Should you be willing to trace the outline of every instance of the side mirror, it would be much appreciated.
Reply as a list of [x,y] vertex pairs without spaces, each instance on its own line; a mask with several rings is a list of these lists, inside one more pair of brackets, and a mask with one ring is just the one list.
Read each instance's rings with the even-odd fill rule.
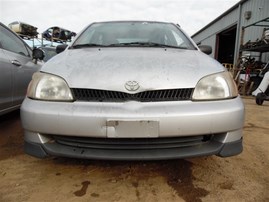
[[44,51],[38,48],[34,48],[33,50],[33,54],[31,55],[33,55],[33,59],[38,60],[36,59],[42,60],[44,60],[42,59],[46,56],[45,55]]
[[212,53],[212,47],[210,46],[204,45],[200,45],[198,46],[201,51],[206,54],[209,55]]
[[64,44],[62,45],[58,45],[56,48],[56,53],[58,54],[62,52],[66,49],[68,45]]

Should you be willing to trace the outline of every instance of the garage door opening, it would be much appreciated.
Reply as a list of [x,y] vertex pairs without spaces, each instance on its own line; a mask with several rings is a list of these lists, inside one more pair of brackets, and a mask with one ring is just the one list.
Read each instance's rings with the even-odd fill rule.
[[215,58],[221,63],[229,63],[233,64],[234,56],[235,45],[236,39],[236,26],[234,26],[222,32],[217,35],[217,40],[216,47]]

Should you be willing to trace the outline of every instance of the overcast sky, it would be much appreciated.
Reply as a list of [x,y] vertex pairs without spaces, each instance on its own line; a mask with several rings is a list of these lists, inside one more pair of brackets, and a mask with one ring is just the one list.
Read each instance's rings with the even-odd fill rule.
[[162,21],[178,23],[190,35],[192,35],[240,1],[238,0],[0,0],[0,21],[6,25],[14,21],[22,21],[39,28],[38,29],[39,34],[51,26],[57,26],[65,28],[75,32],[78,32],[91,22],[117,20],[145,20]]

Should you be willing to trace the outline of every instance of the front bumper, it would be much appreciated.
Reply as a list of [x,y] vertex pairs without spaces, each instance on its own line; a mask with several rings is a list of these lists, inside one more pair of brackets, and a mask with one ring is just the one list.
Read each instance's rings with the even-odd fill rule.
[[213,140],[208,143],[203,144],[190,147],[177,147],[157,149],[124,149],[126,150],[118,149],[102,149],[96,148],[78,147],[74,147],[60,144],[56,143],[49,143],[41,144],[25,141],[24,149],[27,154],[40,158],[44,158],[50,156],[57,156],[73,158],[91,159],[106,160],[156,160],[175,159],[197,157],[202,156],[217,155],[221,157],[227,157],[236,155],[241,153],[243,149],[242,143],[242,139],[229,143],[223,143]]
[[[168,159],[210,155],[229,156],[236,155],[242,151],[242,129],[244,121],[244,105],[239,97],[234,99],[210,102],[194,102],[190,101],[143,103],[138,102],[110,103],[76,102],[72,103],[50,102],[37,101],[26,98],[23,103],[21,110],[22,124],[25,131],[25,149],[26,153],[39,157],[43,157],[50,155],[81,158],[100,159],[135,160],[143,159],[147,160],[152,159]],[[106,148],[106,146],[100,148],[77,145],[59,144],[59,142],[55,141],[54,136],[89,138],[100,138],[105,141],[112,139],[123,139],[109,136],[112,127],[108,124],[111,120],[132,121],[145,121],[150,120],[158,123],[158,136],[148,140],[168,138],[168,139],[205,136],[210,136],[210,140],[204,141],[202,140],[199,144],[179,146],[171,146],[152,149],[145,144],[145,147],[136,149]],[[137,138],[133,136],[128,137],[128,129],[126,129],[126,139]],[[134,134],[135,128],[131,128],[132,132],[129,134]],[[138,136],[138,139],[144,139]]]

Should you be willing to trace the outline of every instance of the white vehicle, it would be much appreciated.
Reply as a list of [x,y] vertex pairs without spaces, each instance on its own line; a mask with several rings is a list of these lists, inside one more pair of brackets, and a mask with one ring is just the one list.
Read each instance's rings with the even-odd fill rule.
[[242,130],[244,122],[244,106],[238,94],[236,86],[232,78],[222,65],[202,52],[210,53],[210,48],[206,46],[197,47],[191,39],[183,32],[179,26],[171,23],[131,21],[105,22],[90,24],[69,46],[64,45],[58,46],[58,51],[64,51],[44,64],[40,72],[35,73],[29,86],[27,96],[21,108],[21,115],[23,127],[25,131],[25,153],[41,158],[49,155],[80,158],[125,160],[174,159],[210,155],[216,155],[225,157],[239,154],[242,150]]

